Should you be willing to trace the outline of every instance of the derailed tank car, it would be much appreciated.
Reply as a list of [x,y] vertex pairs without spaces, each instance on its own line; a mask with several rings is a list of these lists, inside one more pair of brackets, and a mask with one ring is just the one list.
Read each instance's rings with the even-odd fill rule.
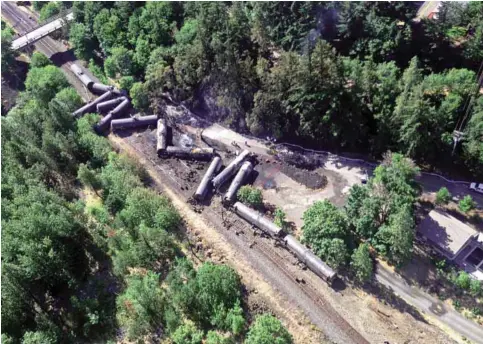
[[194,195],[194,198],[199,201],[202,201],[205,197],[208,191],[209,186],[211,185],[211,181],[213,178],[214,174],[218,172],[222,165],[222,161],[220,157],[216,156],[212,161],[201,181]]
[[286,235],[283,240],[285,244],[295,255],[300,260],[311,270],[329,284],[332,283],[336,276],[335,271],[319,258],[309,249],[302,244],[291,235]]
[[72,64],[70,67],[71,70],[87,88],[90,89],[94,83],[94,82],[88,75],[84,74],[83,70],[77,65],[76,64]]
[[253,170],[253,166],[251,162],[247,161],[243,163],[243,164],[237,173],[235,177],[229,187],[223,199],[224,202],[232,202],[235,200],[237,191],[242,184],[248,177],[252,171]]
[[210,160],[214,156],[215,152],[213,148],[191,148],[179,147],[169,146],[166,148],[166,152],[163,156],[180,158],[183,159],[206,160]]
[[128,108],[130,102],[128,101],[130,100],[125,97],[124,96],[125,99],[117,106],[104,117],[99,122],[94,129],[100,134],[106,130],[110,125],[112,119],[117,118]]
[[[98,113],[102,113],[106,111],[110,110],[119,104],[123,101],[124,101],[125,97],[119,97],[106,101],[101,102],[96,105],[96,108]],[[109,91],[109,92],[113,93],[110,91]]]
[[220,173],[213,179],[213,187],[217,189],[232,176],[236,173],[242,164],[244,160],[248,157],[250,153],[248,150],[245,150],[239,155]]
[[76,110],[76,111],[72,113],[73,116],[78,118],[82,116],[87,113],[94,111],[97,104],[101,103],[107,100],[112,96],[112,92],[108,91],[96,99],[89,103]]
[[157,152],[158,156],[164,153],[167,147],[167,129],[166,120],[162,118],[158,120],[157,125]]
[[113,91],[114,89],[114,87],[98,83],[94,83],[90,86],[90,90],[95,93],[103,93],[109,91]]
[[146,116],[127,118],[117,119],[111,121],[111,130],[113,131],[121,129],[134,128],[144,127],[149,126],[155,126],[157,123],[157,115],[152,115],[150,116]]
[[279,237],[282,233],[282,229],[276,225],[267,218],[260,213],[252,209],[240,202],[236,202],[233,206],[236,213],[250,223],[261,229],[269,234],[274,237]]

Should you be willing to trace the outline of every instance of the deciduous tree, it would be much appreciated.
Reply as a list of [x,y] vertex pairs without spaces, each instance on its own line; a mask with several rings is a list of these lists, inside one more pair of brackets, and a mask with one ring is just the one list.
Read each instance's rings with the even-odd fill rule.
[[251,326],[247,335],[245,342],[245,344],[291,344],[293,339],[289,332],[287,331],[278,319],[271,315],[266,314],[257,317],[254,322]]

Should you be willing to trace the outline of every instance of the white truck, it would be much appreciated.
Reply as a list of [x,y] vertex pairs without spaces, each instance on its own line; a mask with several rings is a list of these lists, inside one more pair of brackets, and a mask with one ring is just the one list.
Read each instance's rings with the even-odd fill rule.
[[469,188],[474,191],[479,193],[483,194],[483,183],[478,183],[475,182],[471,183]]

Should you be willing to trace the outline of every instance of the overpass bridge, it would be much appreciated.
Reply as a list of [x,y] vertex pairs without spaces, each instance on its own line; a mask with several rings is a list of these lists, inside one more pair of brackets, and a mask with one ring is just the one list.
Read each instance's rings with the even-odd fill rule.
[[12,41],[12,49],[16,50],[20,49],[41,39],[51,33],[61,28],[69,21],[73,20],[73,13],[71,12],[66,15],[62,16],[62,15],[55,17],[51,18],[48,22],[39,27],[35,28],[16,39]]

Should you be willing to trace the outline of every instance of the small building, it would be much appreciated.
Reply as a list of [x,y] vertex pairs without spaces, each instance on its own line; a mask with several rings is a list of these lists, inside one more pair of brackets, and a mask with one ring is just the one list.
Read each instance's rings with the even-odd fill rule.
[[483,280],[483,235],[468,225],[449,214],[439,210],[432,210],[424,220],[420,224],[418,228],[418,233],[439,252],[449,260],[460,266],[466,271],[479,280]]

